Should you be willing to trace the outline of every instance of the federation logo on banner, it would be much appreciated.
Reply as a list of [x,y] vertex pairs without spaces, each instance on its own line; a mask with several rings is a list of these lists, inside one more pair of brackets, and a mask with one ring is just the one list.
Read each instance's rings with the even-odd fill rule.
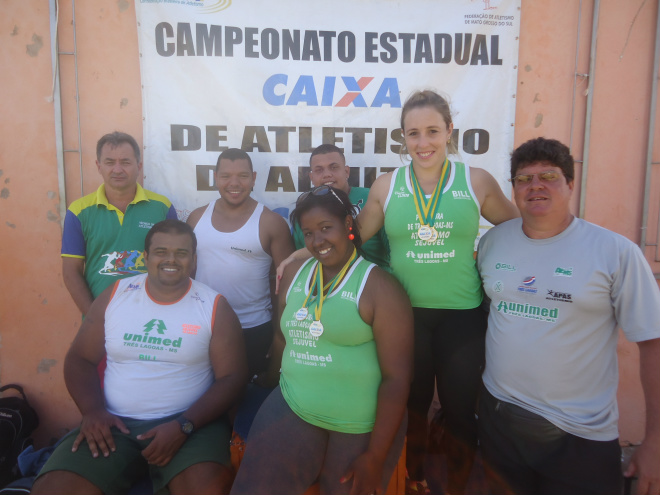
[[210,14],[219,12],[231,6],[231,0],[140,0],[140,3],[145,4],[166,4],[184,6],[196,8],[199,13],[203,13]]
[[195,3],[199,3],[203,4],[203,8],[201,10],[202,13],[212,13],[219,12],[231,6],[231,0],[196,0]]
[[506,190],[509,153],[513,146],[520,10],[520,0],[459,0],[450,3],[427,0],[357,2],[350,0],[323,2],[247,0],[142,0],[136,4],[143,90],[145,187],[170,197],[182,219],[192,210],[218,197],[213,172],[219,153],[230,147],[240,148],[250,153],[257,176],[253,197],[286,217],[300,192],[310,189],[309,155],[319,144],[330,143],[343,148],[351,171],[350,185],[369,187],[377,177],[410,161],[399,156],[403,142],[399,123],[402,104],[414,90],[433,89],[450,98],[460,162],[489,170]]

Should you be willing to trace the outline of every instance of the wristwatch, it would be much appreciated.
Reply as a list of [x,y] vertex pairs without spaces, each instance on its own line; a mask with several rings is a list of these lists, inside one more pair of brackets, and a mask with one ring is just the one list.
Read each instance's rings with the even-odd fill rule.
[[182,415],[176,418],[176,420],[180,426],[181,432],[188,436],[194,431],[194,426],[192,422],[185,417],[185,416]]

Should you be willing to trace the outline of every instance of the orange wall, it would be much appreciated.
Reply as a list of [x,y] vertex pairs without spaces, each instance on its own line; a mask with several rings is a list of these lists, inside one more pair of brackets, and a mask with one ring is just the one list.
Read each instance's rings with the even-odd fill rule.
[[0,59],[4,70],[0,71],[1,98],[0,103],[0,220],[0,280],[2,288],[0,303],[0,384],[16,382],[24,384],[42,418],[41,439],[62,434],[64,427],[75,423],[76,411],[63,385],[61,366],[67,346],[78,326],[78,319],[62,282],[58,249],[61,237],[58,203],[59,199],[55,151],[53,105],[47,100],[51,93],[51,69],[49,16],[47,2],[24,2],[12,0],[4,3],[0,23]]
[[[0,64],[6,68],[0,74],[0,145],[0,279],[3,295],[0,299],[0,384],[19,382],[25,386],[43,421],[37,433],[37,443],[42,446],[79,422],[79,415],[63,384],[61,363],[81,320],[62,283],[59,252],[61,237],[53,104],[50,100],[52,77],[49,14],[47,1],[4,0],[0,25]],[[658,0],[610,0],[601,3],[586,204],[586,218],[639,242],[655,28]],[[101,180],[94,165],[95,143],[102,134],[116,129],[128,132],[142,140],[142,112],[134,1],[78,0],[75,5],[78,60],[83,176],[80,180],[79,153],[65,152],[67,204],[82,195],[95,189]],[[579,73],[588,73],[593,1],[583,1],[581,21],[576,0],[522,0],[522,8],[515,141],[516,145],[539,134],[571,143],[575,158],[581,161],[583,152],[587,81],[580,81],[573,109],[573,79],[577,47]],[[636,346],[621,341],[619,351],[621,366],[621,439],[637,442],[643,437],[643,406],[637,373]],[[78,149],[73,56],[60,56],[64,149]],[[61,2],[59,29],[60,51],[73,51],[72,2]],[[650,225],[656,226],[659,194],[655,193]],[[654,272],[660,272],[660,263],[654,263]],[[659,162],[657,146],[653,160]],[[655,226],[649,231],[655,241]]]

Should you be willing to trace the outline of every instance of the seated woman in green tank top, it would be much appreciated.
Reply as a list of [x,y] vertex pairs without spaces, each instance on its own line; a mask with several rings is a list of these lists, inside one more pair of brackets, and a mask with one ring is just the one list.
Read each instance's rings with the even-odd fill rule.
[[393,277],[359,255],[360,238],[348,196],[340,190],[321,185],[300,197],[290,218],[301,226],[306,246],[315,258],[291,263],[285,270],[280,285],[281,334],[276,339],[276,369],[281,361],[279,385],[262,405],[251,428],[245,455],[231,493],[235,495],[301,495],[318,480],[322,494],[368,494],[385,489],[402,450],[406,428],[406,405],[412,373],[413,323],[411,307],[405,291]]

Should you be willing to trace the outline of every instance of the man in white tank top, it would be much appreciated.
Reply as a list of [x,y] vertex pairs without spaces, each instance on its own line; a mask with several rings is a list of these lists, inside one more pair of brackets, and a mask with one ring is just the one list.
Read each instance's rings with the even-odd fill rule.
[[[82,415],[81,426],[63,439],[40,473],[32,493],[52,495],[122,493],[147,473],[151,475],[154,493],[167,487],[172,494],[228,494],[233,479],[229,449],[231,427],[224,415],[235,404],[247,381],[247,366],[239,321],[226,299],[208,287],[189,278],[196,265],[196,241],[191,227],[174,219],[157,223],[146,235],[144,257],[147,274],[122,279],[103,291],[93,303],[67,355],[64,365],[65,382]],[[95,368],[107,352],[108,360],[103,390]]]
[[239,149],[231,148],[219,155],[214,178],[221,197],[207,205],[194,210],[187,219],[187,223],[193,227],[198,240],[198,261],[195,279],[209,286],[227,298],[240,320],[246,345],[249,372],[252,377],[266,369],[266,358],[279,318],[273,318],[271,280],[272,267],[277,266],[293,252],[293,243],[288,226],[283,218],[256,201],[250,194],[254,187],[256,178],[251,159],[247,153]]

